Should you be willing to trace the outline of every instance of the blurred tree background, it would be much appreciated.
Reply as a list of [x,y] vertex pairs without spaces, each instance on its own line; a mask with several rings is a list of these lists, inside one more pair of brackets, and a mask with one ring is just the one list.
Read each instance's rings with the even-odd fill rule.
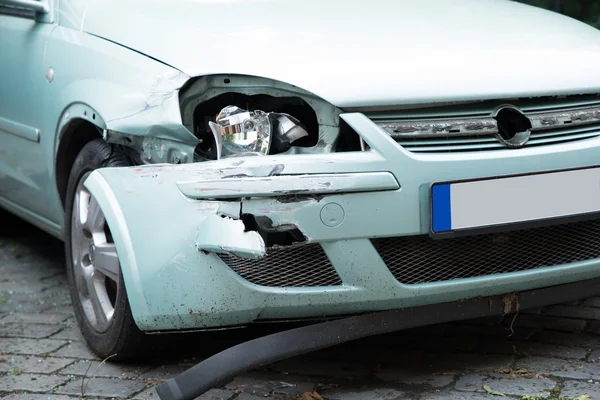
[[600,29],[600,0],[516,0],[523,3],[548,9],[567,15],[571,17],[585,22],[595,27]]

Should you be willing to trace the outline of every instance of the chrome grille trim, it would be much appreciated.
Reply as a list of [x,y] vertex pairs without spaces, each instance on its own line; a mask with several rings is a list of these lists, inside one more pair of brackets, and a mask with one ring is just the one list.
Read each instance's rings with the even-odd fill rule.
[[600,219],[510,232],[437,240],[432,240],[428,235],[374,239],[372,242],[390,271],[399,282],[408,285],[429,283],[501,274],[561,265],[600,258]]
[[[424,121],[381,122],[377,124],[393,138],[399,140],[407,138],[435,138],[455,136],[478,136],[498,133],[497,121],[492,117],[482,118],[478,117],[469,119],[444,119]],[[531,131],[546,131],[571,126],[595,124],[600,124],[600,106],[588,109],[534,114],[525,113],[532,125]]]
[[260,259],[251,259],[239,258],[232,255],[224,254],[218,255],[230,268],[243,278],[252,283],[263,286],[274,287],[306,287],[337,286],[343,283],[322,248],[319,244],[312,244],[301,244],[267,249],[267,256]]
[[597,95],[584,98],[564,99],[554,99],[547,104],[523,100],[516,100],[512,103],[489,102],[433,108],[429,108],[393,111],[365,111],[365,114],[408,151],[420,153],[466,152],[496,150],[510,150],[497,139],[498,129],[497,121],[494,119],[495,111],[502,107],[519,109],[531,122],[531,137],[524,147],[561,143],[592,138],[600,135],[600,102]]

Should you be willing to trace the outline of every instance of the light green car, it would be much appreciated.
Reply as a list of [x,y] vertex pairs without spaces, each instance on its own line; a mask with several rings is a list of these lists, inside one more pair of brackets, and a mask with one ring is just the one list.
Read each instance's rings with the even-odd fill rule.
[[68,277],[78,322],[89,347],[101,357],[131,358],[143,351],[145,333],[230,328],[259,321],[315,319],[433,304],[553,286],[600,277],[600,31],[551,12],[505,0],[166,0],[0,0],[0,206],[65,240]]

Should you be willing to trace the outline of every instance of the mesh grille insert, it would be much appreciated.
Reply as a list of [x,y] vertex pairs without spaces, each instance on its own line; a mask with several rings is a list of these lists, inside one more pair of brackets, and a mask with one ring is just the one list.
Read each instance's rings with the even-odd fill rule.
[[398,281],[404,284],[414,284],[435,282],[528,270],[544,267],[600,258],[600,219],[511,232],[488,234],[459,238],[432,240],[428,235],[377,239],[372,241],[391,272]]
[[319,244],[307,244],[268,249],[267,254],[264,258],[256,260],[244,259],[229,255],[222,254],[218,255],[228,266],[245,279],[257,285],[276,287],[308,287],[341,285],[342,283],[337,273]]

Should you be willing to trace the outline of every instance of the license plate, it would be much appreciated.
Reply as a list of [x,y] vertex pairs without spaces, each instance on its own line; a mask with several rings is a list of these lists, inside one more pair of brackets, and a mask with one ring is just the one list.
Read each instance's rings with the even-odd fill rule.
[[543,222],[551,223],[555,220],[571,217],[582,219],[598,217],[600,210],[600,167],[518,176],[460,182],[434,183],[431,188],[431,226],[430,230],[432,235],[445,234],[490,228],[505,228],[509,230],[516,224]]

